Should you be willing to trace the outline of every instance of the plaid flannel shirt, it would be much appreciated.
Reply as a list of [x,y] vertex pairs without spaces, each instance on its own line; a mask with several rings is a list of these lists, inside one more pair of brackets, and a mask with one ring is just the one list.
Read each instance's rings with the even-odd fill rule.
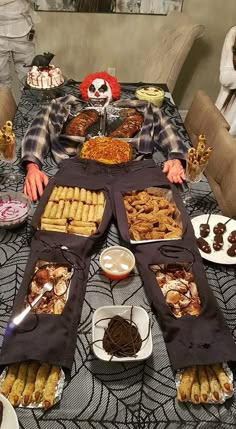
[[[79,143],[84,141],[84,137],[70,136],[63,134],[63,127],[70,114],[76,115],[84,106],[77,98],[71,95],[66,96],[55,99],[38,114],[32,122],[25,135],[22,142],[22,165],[26,162],[32,162],[37,164],[41,169],[44,160],[48,153],[50,151],[56,163],[75,155]],[[144,113],[144,122],[141,131],[137,137],[132,140],[136,146],[139,153],[144,154],[152,153],[153,144],[157,145],[164,151],[165,155],[168,159],[177,159],[184,160],[185,156],[186,148],[174,127],[170,118],[160,109],[151,104],[143,103],[138,100],[130,100],[118,101],[120,107],[135,106]]]

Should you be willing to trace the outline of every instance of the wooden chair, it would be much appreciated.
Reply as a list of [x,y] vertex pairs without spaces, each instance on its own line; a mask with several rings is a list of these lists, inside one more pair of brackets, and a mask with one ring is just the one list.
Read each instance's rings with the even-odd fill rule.
[[229,133],[230,126],[208,95],[203,90],[198,90],[189,109],[184,123],[192,144],[196,147],[199,135],[203,133],[206,137],[207,147],[212,146],[213,150],[210,156],[208,164],[205,170],[206,177],[221,210],[224,215],[230,217],[236,217],[236,199],[234,196],[234,190],[236,186],[236,141]]
[[7,120],[13,120],[17,107],[15,100],[13,96],[10,88],[6,87],[1,87],[0,90],[0,127],[2,127]]

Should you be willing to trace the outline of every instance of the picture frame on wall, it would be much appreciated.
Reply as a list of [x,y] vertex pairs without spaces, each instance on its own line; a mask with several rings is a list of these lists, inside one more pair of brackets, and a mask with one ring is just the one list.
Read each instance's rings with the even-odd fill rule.
[[137,14],[147,14],[166,15],[170,12],[175,10],[181,12],[182,8],[183,0],[35,0],[35,11],[49,11],[80,12],[114,13]]

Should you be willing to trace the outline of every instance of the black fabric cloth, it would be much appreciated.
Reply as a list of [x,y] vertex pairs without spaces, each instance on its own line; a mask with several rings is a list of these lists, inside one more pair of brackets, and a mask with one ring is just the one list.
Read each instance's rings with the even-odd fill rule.
[[[205,365],[220,362],[236,361],[236,346],[230,331],[222,314],[219,308],[216,300],[208,284],[203,264],[193,237],[191,239],[192,231],[189,227],[189,238],[180,240],[175,240],[169,244],[158,243],[146,245],[140,245],[134,246],[134,252],[138,269],[143,279],[146,292],[150,299],[158,317],[158,321],[161,327],[172,367],[174,370],[195,365]],[[194,277],[201,303],[201,310],[198,316],[185,315],[179,318],[174,316],[157,282],[154,272],[151,270],[150,265],[159,264],[173,264],[177,262],[182,263],[191,262]],[[191,254],[188,249],[191,249],[192,255]]]
[[[130,191],[141,190],[153,186],[171,189],[174,201],[181,215],[183,234],[181,239],[167,241],[167,240],[138,244],[133,244],[132,249],[135,255],[138,268],[143,280],[145,289],[157,313],[159,322],[162,329],[172,367],[175,370],[193,365],[230,361],[236,360],[236,347],[233,338],[207,282],[203,264],[200,256],[191,222],[185,207],[175,186],[170,184],[158,166],[152,167],[151,163],[149,168],[145,168],[140,172],[133,172],[111,185],[111,194],[112,204],[121,236],[127,243],[131,243],[126,213],[123,201],[123,194]],[[193,263],[193,271],[203,308],[198,316],[185,315],[178,319],[173,315],[158,285],[154,273],[149,269],[151,264],[169,264],[177,261]]]
[[149,187],[156,187],[161,188],[165,191],[171,191],[175,203],[179,211],[181,211],[182,217],[182,223],[183,235],[184,235],[187,223],[189,218],[186,209],[183,204],[179,193],[175,185],[169,182],[165,174],[161,170],[159,166],[155,165],[154,161],[151,160],[143,162],[143,167],[141,171],[131,171],[128,176],[123,174],[120,179],[113,182],[110,186],[111,202],[114,214],[122,239],[130,244],[130,237],[126,213],[123,201],[123,194],[128,192],[137,190],[140,191]]
[[[82,253],[87,254],[93,246],[94,242],[102,238],[107,230],[112,217],[112,213],[108,194],[105,188],[107,181],[107,176],[99,172],[99,168],[96,164],[84,162],[81,162],[77,157],[63,161],[56,175],[55,175],[49,182],[40,201],[32,219],[32,225],[36,230],[39,224],[41,216],[44,210],[54,186],[78,187],[96,191],[101,190],[104,192],[106,201],[103,218],[96,232],[92,235],[87,237],[82,235],[70,234],[70,245],[75,246],[78,242]],[[63,245],[65,238],[68,234],[59,232],[57,234]],[[47,231],[48,236],[53,236],[53,231]]]
[[[0,365],[6,365],[12,363],[31,360],[50,363],[71,370],[76,346],[77,327],[80,320],[86,288],[90,259],[86,258],[80,257],[80,251],[77,242],[77,254],[71,250],[69,240],[64,240],[64,246],[59,245],[58,234],[52,234],[49,238],[47,234],[36,235],[32,242],[31,249],[31,253],[27,263],[22,283],[15,300],[11,317],[5,334],[0,357]],[[33,278],[35,267],[38,261],[43,261],[69,265],[73,270],[72,276],[70,282],[68,297],[63,311],[60,315],[50,314],[37,314],[30,312],[24,320],[16,328],[11,328],[11,324],[14,317],[21,313],[24,307],[24,300],[28,293],[32,278]]]
[[[58,171],[54,177],[50,180],[42,196],[32,219],[32,225],[36,230],[40,222],[40,219],[54,186],[67,186],[72,187],[76,186],[90,190],[101,190],[104,192],[106,200],[105,208],[102,221],[97,230],[94,234],[88,237],[80,235],[70,234],[71,241],[76,247],[76,242],[82,243],[80,247],[85,255],[92,250],[94,243],[104,238],[113,215],[111,204],[111,199],[109,193],[109,185],[124,175],[130,174],[132,172],[140,172],[146,166],[152,168],[156,166],[153,160],[137,161],[112,165],[106,165],[95,161],[87,160],[82,160],[75,156],[74,158],[65,160],[62,162]],[[51,231],[47,231],[48,236],[57,234],[61,239],[61,243],[64,243],[66,233],[52,233]]]

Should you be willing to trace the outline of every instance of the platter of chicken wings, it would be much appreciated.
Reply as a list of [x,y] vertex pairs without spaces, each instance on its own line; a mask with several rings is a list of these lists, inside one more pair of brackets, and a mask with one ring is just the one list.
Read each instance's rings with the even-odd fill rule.
[[127,218],[131,244],[132,243],[143,243],[155,241],[179,239],[182,237],[183,229],[182,224],[181,215],[173,199],[172,192],[164,188],[152,187],[148,188],[129,192],[123,195],[123,200]]

